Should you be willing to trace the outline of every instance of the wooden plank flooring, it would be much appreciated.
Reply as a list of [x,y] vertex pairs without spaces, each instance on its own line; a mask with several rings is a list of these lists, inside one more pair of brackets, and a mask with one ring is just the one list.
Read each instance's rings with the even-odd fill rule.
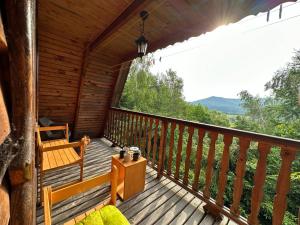
[[[116,205],[128,219],[131,224],[152,225],[152,224],[193,225],[224,225],[229,223],[228,219],[223,219],[223,221],[216,221],[209,215],[205,214],[202,207],[205,204],[200,200],[168,179],[163,177],[159,180],[156,179],[156,171],[147,166],[146,175],[146,183],[144,192],[140,193],[135,197],[123,202],[119,200]],[[52,225],[62,224],[72,218],[94,207],[109,196],[110,187],[106,185],[91,190],[83,194],[74,197],[54,205],[52,209]],[[111,162],[111,155],[117,153],[114,149],[110,147],[105,139],[94,139],[87,148],[84,161],[84,178],[92,177],[110,170]],[[45,185],[49,185],[56,187],[75,180],[79,178],[79,165],[72,166],[55,171],[48,172],[45,176]],[[37,224],[44,224],[43,211],[43,207],[37,207]]]

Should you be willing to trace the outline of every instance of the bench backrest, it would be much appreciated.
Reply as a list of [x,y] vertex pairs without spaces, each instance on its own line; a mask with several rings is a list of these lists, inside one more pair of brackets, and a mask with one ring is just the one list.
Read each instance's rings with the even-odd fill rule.
[[41,132],[54,131],[64,130],[65,132],[65,139],[68,140],[69,140],[69,129],[68,124],[67,124],[60,126],[56,126],[42,127],[38,126],[36,132],[37,130],[37,137],[38,145],[41,145],[42,142],[41,137]]
[[112,166],[111,172],[83,181],[65,187],[52,191],[50,186],[43,188],[44,209],[45,225],[51,225],[51,211],[52,205],[59,202],[67,199],[73,196],[87,191],[95,187],[100,186],[106,183],[111,183],[111,195],[110,200],[108,204],[116,205],[117,195],[117,186],[118,174],[118,170],[116,166]]

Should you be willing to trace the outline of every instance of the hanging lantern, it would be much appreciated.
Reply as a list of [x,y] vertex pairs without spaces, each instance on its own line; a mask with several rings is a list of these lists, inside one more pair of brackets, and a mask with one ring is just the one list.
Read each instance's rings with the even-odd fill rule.
[[138,55],[138,57],[142,58],[146,53],[148,45],[148,40],[145,38],[144,33],[144,23],[148,16],[149,15],[147,11],[142,11],[140,14],[140,16],[142,20],[141,32],[141,36],[135,41],[137,45]]

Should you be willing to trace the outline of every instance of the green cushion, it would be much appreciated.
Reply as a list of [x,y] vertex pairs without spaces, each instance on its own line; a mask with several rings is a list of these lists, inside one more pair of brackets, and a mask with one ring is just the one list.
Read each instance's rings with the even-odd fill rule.
[[77,225],[104,225],[104,224],[99,211],[95,211],[91,213],[86,217],[82,220],[79,222],[75,224]]
[[108,205],[108,206],[103,207],[100,211],[101,216],[104,223],[104,225],[130,225],[130,224],[126,218],[116,207],[112,205]]
[[108,205],[100,209],[89,214],[89,215],[79,222],[74,225],[130,225],[126,218],[116,207],[112,205]]

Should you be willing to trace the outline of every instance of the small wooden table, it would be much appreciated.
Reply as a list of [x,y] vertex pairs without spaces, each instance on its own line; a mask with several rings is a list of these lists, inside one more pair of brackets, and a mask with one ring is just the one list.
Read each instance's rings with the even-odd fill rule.
[[142,157],[139,158],[138,161],[130,161],[125,163],[122,158],[121,160],[118,155],[113,155],[112,158],[112,165],[116,165],[119,171],[118,182],[117,192],[119,196],[122,200],[126,200],[140,192],[144,190],[145,183],[146,165],[146,159]]

